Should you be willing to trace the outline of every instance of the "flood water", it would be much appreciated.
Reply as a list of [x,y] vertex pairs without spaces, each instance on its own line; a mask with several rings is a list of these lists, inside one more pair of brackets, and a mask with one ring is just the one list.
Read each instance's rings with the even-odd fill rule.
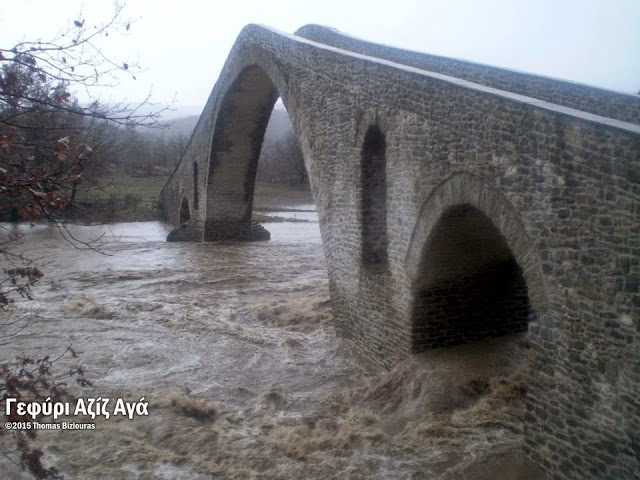
[[[78,390],[78,396],[150,401],[148,417],[97,419],[94,431],[40,431],[37,438],[45,452],[45,463],[55,465],[67,478],[174,479],[539,479],[541,474],[520,457],[525,388],[526,338],[507,337],[479,345],[438,350],[418,355],[387,373],[370,372],[336,336],[318,224],[314,222],[285,222],[265,224],[273,239],[268,242],[225,244],[165,243],[168,228],[159,221],[70,228],[76,238],[101,240],[100,252],[73,248],[54,226],[16,227],[27,234],[19,240],[15,250],[39,258],[45,276],[34,289],[34,301],[17,303],[11,315],[30,314],[29,326],[0,351],[4,359],[20,354],[56,354],[72,343],[95,386]],[[0,457],[0,469],[10,478],[22,478],[19,468]],[[0,436],[3,452],[10,448],[10,434]],[[56,365],[63,370],[69,362],[66,357]]]

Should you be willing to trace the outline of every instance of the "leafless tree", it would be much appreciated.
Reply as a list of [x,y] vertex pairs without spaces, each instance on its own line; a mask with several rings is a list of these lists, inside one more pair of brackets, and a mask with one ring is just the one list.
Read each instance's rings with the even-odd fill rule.
[[[116,2],[111,16],[104,23],[90,24],[82,17],[74,19],[70,25],[49,41],[26,41],[0,50],[0,209],[13,213],[15,218],[57,220],[73,199],[76,187],[91,164],[92,157],[107,145],[104,135],[114,131],[112,127],[159,126],[162,109],[149,113],[149,97],[135,106],[125,102],[107,105],[95,100],[81,103],[73,97],[73,90],[80,90],[93,100],[96,87],[115,86],[120,75],[135,76],[139,69],[134,63],[110,58],[103,54],[103,42],[119,32],[127,32],[131,27],[131,22],[123,18],[124,4]],[[22,402],[41,401],[49,396],[53,401],[70,399],[74,395],[66,383],[71,378],[81,385],[88,385],[81,368],[75,368],[61,376],[54,369],[56,358],[46,355],[37,358],[25,356],[15,359],[0,359],[0,401],[11,397]],[[8,313],[10,305],[18,299],[31,299],[31,287],[43,276],[43,272],[32,260],[12,251],[13,238],[8,231],[0,231],[0,256],[3,268],[0,280],[0,342],[11,342],[14,334],[20,329],[20,319],[13,318]],[[0,434],[12,434],[15,441],[15,451],[0,451],[2,455],[37,478],[60,478],[55,467],[45,467],[42,462],[42,452],[33,445],[35,431],[0,430]],[[78,247],[94,247],[76,240],[63,224],[56,222],[64,237]],[[12,414],[8,421],[25,420]],[[75,352],[69,348],[65,353],[75,357]]]

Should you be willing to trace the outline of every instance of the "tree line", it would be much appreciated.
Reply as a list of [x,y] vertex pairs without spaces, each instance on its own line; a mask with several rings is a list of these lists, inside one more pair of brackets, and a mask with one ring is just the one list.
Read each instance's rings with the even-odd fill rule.
[[308,177],[302,151],[285,108],[276,107],[273,111],[265,133],[256,176],[257,181],[293,186],[298,185],[308,185]]

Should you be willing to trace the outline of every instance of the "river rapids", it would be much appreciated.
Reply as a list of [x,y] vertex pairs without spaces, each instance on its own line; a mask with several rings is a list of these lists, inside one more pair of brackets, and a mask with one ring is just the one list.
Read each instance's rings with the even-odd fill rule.
[[[66,479],[448,479],[541,479],[543,475],[521,457],[527,349],[526,336],[510,336],[475,345],[437,350],[417,355],[386,373],[372,371],[336,336],[329,298],[327,275],[317,222],[285,222],[266,225],[273,235],[269,242],[227,244],[165,243],[168,228],[158,221],[71,228],[73,236],[86,240],[99,238],[100,251],[77,249],[53,226],[11,227],[26,235],[16,242],[15,251],[37,258],[45,275],[33,290],[34,301],[18,301],[6,315],[29,315],[28,326],[0,348],[3,361],[21,354],[40,355],[62,353],[69,344],[77,351],[93,387],[77,388],[77,396],[149,401],[148,416],[97,418],[92,431],[39,431],[37,441],[45,453],[44,464],[56,466]],[[0,466],[5,478],[31,478],[2,456]],[[2,452],[12,450],[10,431],[0,437]],[[55,366],[63,371],[72,360],[64,356]]]

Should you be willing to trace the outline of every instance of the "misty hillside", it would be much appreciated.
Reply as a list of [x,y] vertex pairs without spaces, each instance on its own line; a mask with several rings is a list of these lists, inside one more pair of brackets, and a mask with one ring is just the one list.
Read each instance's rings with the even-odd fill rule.
[[191,137],[193,131],[198,121],[199,117],[198,115],[194,115],[190,116],[182,117],[170,120],[170,125],[165,131],[165,135],[177,135],[186,136],[187,138]]
[[[308,181],[302,153],[286,110],[278,103],[273,110],[266,129],[258,165],[257,176],[258,181],[291,185],[306,184]],[[165,129],[153,129],[145,128],[141,129],[149,144],[150,155],[154,157],[154,162],[158,164],[158,159],[167,157],[167,151],[171,149],[170,160],[161,160],[161,167],[172,166],[178,161],[198,122],[199,116],[190,115],[166,120],[170,125]],[[156,144],[160,141],[167,145],[163,147]]]
[[287,112],[282,108],[275,107],[273,111],[268,124],[265,135],[265,142],[274,142],[279,140],[286,136],[293,128]]
[[[269,144],[278,141],[288,134],[292,129],[292,125],[285,109],[277,105],[273,110],[265,135],[265,142]],[[199,115],[190,115],[167,120],[170,124],[168,128],[164,130],[150,130],[157,133],[163,133],[167,136],[172,136],[177,135],[190,137],[199,119]]]

